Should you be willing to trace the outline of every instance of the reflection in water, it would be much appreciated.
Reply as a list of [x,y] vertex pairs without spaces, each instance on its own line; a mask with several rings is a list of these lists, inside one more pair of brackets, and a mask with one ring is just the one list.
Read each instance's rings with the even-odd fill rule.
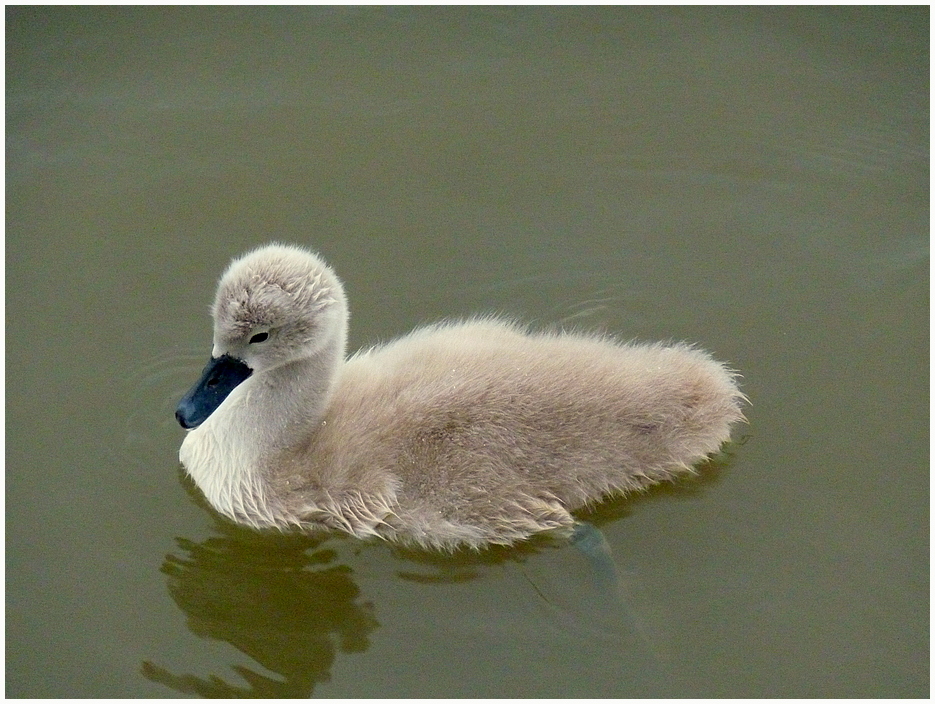
[[[180,553],[168,555],[160,571],[167,575],[171,597],[187,615],[189,628],[197,635],[228,642],[266,670],[281,675],[281,680],[240,665],[232,668],[247,684],[233,684],[216,675],[176,674],[148,660],[141,665],[144,677],[182,693],[213,697],[309,697],[318,682],[328,681],[337,648],[347,653],[366,650],[370,633],[378,627],[371,603],[358,603],[359,592],[348,566],[334,563],[336,552],[319,547],[326,536],[260,533],[232,524],[211,511],[190,480],[183,480],[194,500],[215,517],[217,536],[198,543],[178,537]],[[580,516],[587,521],[571,536],[541,534],[511,547],[493,546],[480,551],[432,552],[389,546],[408,567],[396,573],[403,580],[423,584],[447,585],[484,578],[493,567],[518,564],[544,612],[551,627],[548,638],[568,640],[568,646],[594,657],[613,657],[612,668],[626,672],[629,691],[661,692],[670,675],[658,619],[652,618],[652,599],[647,600],[635,570],[621,570],[598,526],[615,521],[631,511],[635,496],[611,500]],[[644,500],[692,497],[713,481],[729,459],[732,444],[707,464],[699,475],[656,487],[641,496]]]
[[372,615],[372,605],[357,603],[359,592],[346,565],[327,565],[336,559],[333,550],[317,549],[323,539],[297,535],[263,535],[231,525],[218,518],[218,530],[224,535],[196,543],[182,538],[176,539],[183,555],[169,554],[161,569],[168,577],[168,587],[176,603],[187,614],[189,628],[199,636],[226,641],[270,671],[282,676],[281,681],[238,665],[233,668],[247,682],[247,686],[234,685],[215,675],[205,678],[190,674],[177,675],[149,661],[142,663],[143,676],[183,693],[212,697],[310,697],[317,682],[328,681],[336,647],[345,652],[359,652],[368,648],[368,636],[379,624]]
[[397,576],[404,580],[424,584],[452,584],[482,578],[486,568],[510,562],[524,562],[526,558],[537,553],[542,545],[552,545],[555,538],[547,532],[533,535],[529,539],[510,546],[490,545],[478,550],[463,547],[451,552],[431,551],[392,544],[391,549],[402,560],[425,569],[418,571],[410,569],[397,571]]

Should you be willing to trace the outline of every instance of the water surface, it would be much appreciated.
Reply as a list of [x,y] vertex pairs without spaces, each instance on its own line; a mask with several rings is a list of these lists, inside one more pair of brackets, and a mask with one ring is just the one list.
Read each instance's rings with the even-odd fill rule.
[[[119,697],[259,694],[271,696],[795,696],[925,696],[928,691],[928,8],[39,8],[7,9],[6,433],[6,694],[21,697]],[[752,405],[733,445],[697,478],[611,504],[595,516],[616,564],[619,590],[609,594],[576,550],[538,541],[513,549],[444,558],[330,536],[301,538],[254,534],[217,520],[178,469],[181,433],[171,413],[210,353],[209,304],[218,275],[232,256],[274,239],[318,249],[345,280],[351,304],[351,348],[366,346],[440,318],[498,311],[534,323],[607,330],[627,339],[688,339],[740,370]]]

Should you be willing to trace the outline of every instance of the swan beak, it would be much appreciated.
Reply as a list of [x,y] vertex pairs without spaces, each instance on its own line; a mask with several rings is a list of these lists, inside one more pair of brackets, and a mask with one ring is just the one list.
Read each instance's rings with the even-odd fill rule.
[[205,368],[201,377],[180,401],[174,416],[183,428],[188,429],[196,428],[210,416],[233,390],[238,385],[250,376],[253,370],[241,361],[227,354],[211,359]]

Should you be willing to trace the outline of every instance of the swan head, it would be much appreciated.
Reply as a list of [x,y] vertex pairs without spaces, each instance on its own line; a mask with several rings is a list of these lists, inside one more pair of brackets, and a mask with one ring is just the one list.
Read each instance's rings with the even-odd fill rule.
[[186,429],[195,428],[207,419],[237,386],[248,378],[290,363],[314,357],[325,351],[336,352],[339,358],[343,355],[346,342],[348,310],[342,284],[334,272],[316,255],[300,247],[273,244],[256,249],[233,261],[221,277],[211,311],[214,322],[212,357],[199,380],[180,402],[176,412],[177,421]]

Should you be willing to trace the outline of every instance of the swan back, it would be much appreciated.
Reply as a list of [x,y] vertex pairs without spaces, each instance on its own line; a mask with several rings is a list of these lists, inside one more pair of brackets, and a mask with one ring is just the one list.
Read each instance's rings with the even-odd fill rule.
[[[333,495],[392,496],[393,511],[382,524],[361,522],[360,535],[371,532],[394,539],[446,549],[461,544],[511,543],[543,530],[570,528],[575,521],[570,512],[613,495],[641,489],[685,472],[729,439],[731,425],[742,418],[742,398],[732,373],[704,352],[683,344],[624,345],[604,336],[531,332],[513,323],[493,318],[430,326],[386,345],[352,356],[344,366],[323,423],[296,463],[301,468],[315,467],[304,476],[331,486]],[[291,488],[304,481],[300,471],[286,474]]]

